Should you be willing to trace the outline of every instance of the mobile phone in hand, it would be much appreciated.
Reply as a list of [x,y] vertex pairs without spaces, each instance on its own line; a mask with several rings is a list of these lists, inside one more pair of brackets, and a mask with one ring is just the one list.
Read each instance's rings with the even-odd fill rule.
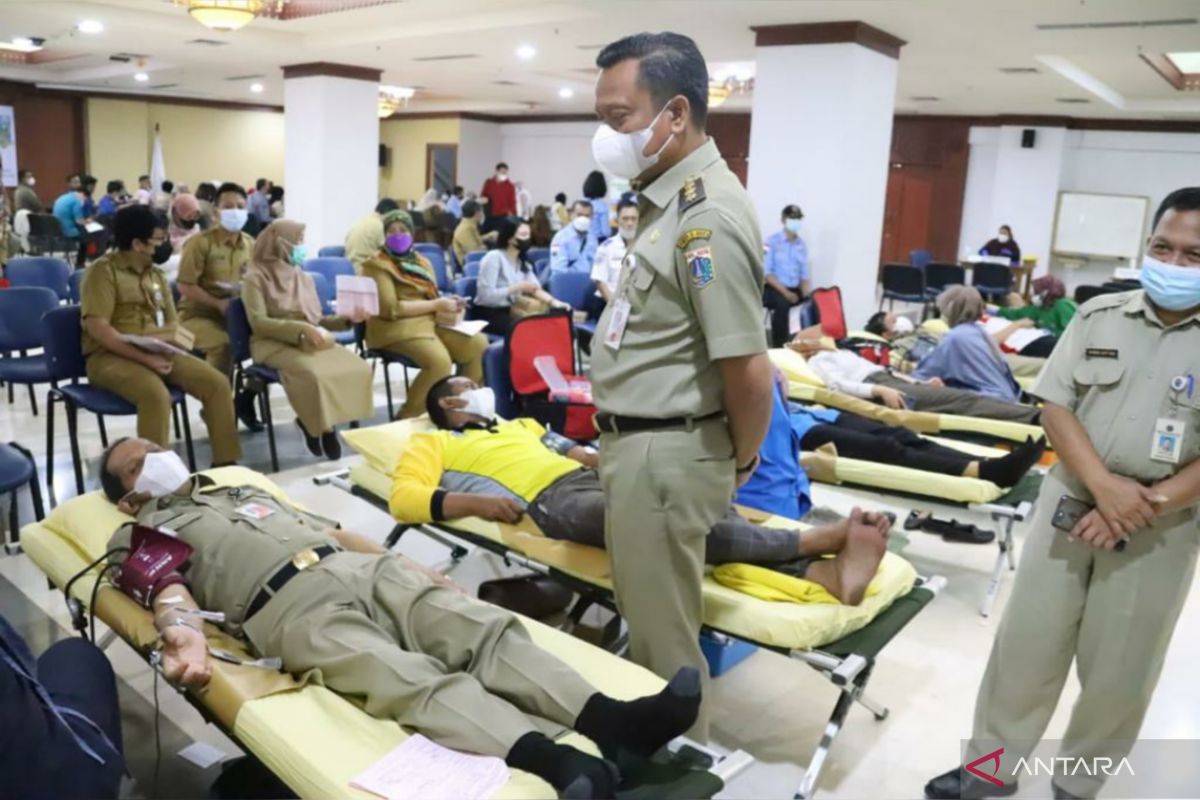
[[[1056,529],[1069,534],[1081,519],[1090,511],[1094,510],[1094,506],[1076,498],[1063,494],[1060,499],[1051,520],[1051,525]],[[1118,551],[1124,551],[1127,541],[1121,540],[1116,545],[1114,549]]]

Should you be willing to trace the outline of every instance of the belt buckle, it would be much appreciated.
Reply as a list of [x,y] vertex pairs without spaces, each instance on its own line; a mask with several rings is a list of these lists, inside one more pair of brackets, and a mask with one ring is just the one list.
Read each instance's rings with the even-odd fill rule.
[[320,557],[314,549],[308,548],[294,554],[291,559],[292,565],[298,570],[302,571],[316,564],[320,561]]

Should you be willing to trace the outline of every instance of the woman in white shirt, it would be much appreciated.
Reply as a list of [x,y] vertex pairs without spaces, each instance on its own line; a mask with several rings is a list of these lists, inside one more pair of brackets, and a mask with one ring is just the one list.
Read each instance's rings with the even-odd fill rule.
[[543,311],[556,303],[538,282],[533,267],[527,256],[531,243],[531,231],[527,222],[511,218],[502,218],[496,226],[498,248],[488,252],[481,261],[474,304],[476,316],[488,321],[488,333],[505,335],[512,317]]

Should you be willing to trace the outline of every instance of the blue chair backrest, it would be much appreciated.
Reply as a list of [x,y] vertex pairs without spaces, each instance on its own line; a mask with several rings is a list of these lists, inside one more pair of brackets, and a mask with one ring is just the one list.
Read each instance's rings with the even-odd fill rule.
[[86,363],[82,350],[82,336],[81,307],[77,305],[53,307],[43,315],[41,323],[42,343],[49,376],[52,381],[65,381],[86,377]]
[[43,287],[53,290],[61,301],[70,298],[69,281],[71,269],[67,262],[59,258],[47,257],[25,257],[10,259],[5,267],[5,275],[13,287]]
[[468,276],[454,280],[453,289],[455,294],[468,299],[474,299],[477,289],[478,277]]
[[69,295],[71,302],[78,304],[81,302],[81,283],[86,273],[86,269],[72,271],[68,281]]
[[996,291],[1007,291],[1011,289],[1013,277],[1012,268],[1006,265],[984,262],[979,262],[973,265],[972,285]]
[[321,273],[332,286],[336,287],[336,275],[356,275],[353,266],[349,260],[343,257],[319,257],[307,260],[303,266],[306,271]]
[[415,250],[429,261],[433,269],[438,287],[443,292],[450,291],[452,287],[449,277],[445,255],[445,251],[438,245],[431,243],[419,243],[413,246]]
[[465,277],[477,278],[480,272],[481,260],[477,259],[472,261],[470,260],[464,265],[463,272]]
[[235,363],[240,364],[250,358],[250,341],[252,330],[241,298],[233,298],[228,305],[226,313],[226,328],[230,341],[231,354]]
[[496,413],[501,417],[512,420],[520,414],[513,393],[505,350],[505,342],[499,341],[488,346],[485,350],[483,364],[486,385],[493,390],[495,395]]
[[913,266],[901,264],[888,264],[883,267],[882,284],[885,293],[892,293],[908,295],[919,295],[924,293],[924,275],[920,269]]
[[544,287],[548,284],[550,277],[550,258],[547,256],[532,262],[534,266],[534,272],[540,282]]
[[527,253],[527,257],[530,262],[536,264],[543,258],[548,260],[550,255],[549,248],[543,247],[532,247]]
[[941,289],[951,285],[965,283],[965,269],[961,265],[932,262],[926,266],[926,289]]
[[59,296],[49,288],[37,286],[24,286],[0,289],[0,354],[42,347],[42,335],[41,324],[43,315],[49,310],[59,306]]
[[334,301],[336,298],[336,288],[322,273],[310,270],[306,270],[313,281],[317,295],[321,302],[323,313],[328,315],[334,313]]
[[464,269],[472,263],[477,263],[485,256],[488,251],[486,250],[478,250],[476,251],[471,251],[466,254],[465,261],[463,265]]
[[593,284],[589,272],[575,272],[560,271],[551,273],[549,281],[549,292],[555,298],[569,304],[574,309],[583,309],[589,293],[594,290]]
[[321,247],[318,251],[318,257],[322,258],[329,257],[345,257],[345,247],[341,245],[334,245]]
[[910,265],[922,269],[932,261],[932,255],[928,250],[922,249],[915,249],[910,251]]

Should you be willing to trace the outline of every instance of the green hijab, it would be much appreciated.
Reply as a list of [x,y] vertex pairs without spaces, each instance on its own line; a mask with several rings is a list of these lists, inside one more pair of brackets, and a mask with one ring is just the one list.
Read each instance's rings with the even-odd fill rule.
[[[394,253],[385,245],[383,249],[394,263],[402,272],[406,272],[432,285],[436,291],[437,282],[436,278],[426,266],[426,262],[415,249],[415,245],[406,253],[400,256]],[[383,227],[386,235],[387,228],[393,223],[398,221],[403,224],[410,234],[414,233],[414,225],[411,215],[405,210],[395,209],[384,214],[382,218]]]

